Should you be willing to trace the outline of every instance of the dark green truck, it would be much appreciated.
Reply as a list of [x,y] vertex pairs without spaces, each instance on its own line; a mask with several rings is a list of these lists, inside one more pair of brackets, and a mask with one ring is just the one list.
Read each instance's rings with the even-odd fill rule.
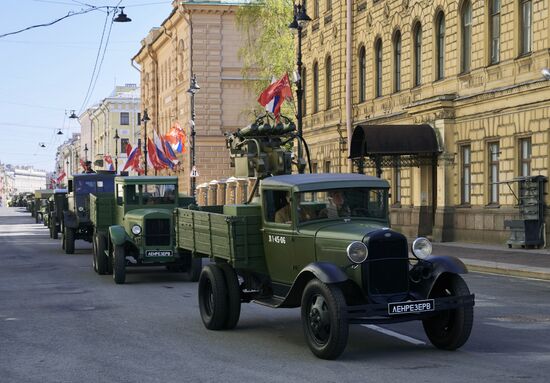
[[34,192],[34,203],[33,207],[34,211],[35,222],[38,223],[42,222],[47,227],[47,223],[48,203],[49,197],[53,195],[53,190],[49,189],[41,189]]
[[120,285],[126,281],[126,268],[131,267],[154,266],[164,266],[172,270],[185,272],[188,280],[197,281],[200,273],[202,262],[200,258],[193,258],[190,252],[176,246],[174,223],[174,210],[179,206],[187,206],[193,202],[192,198],[179,195],[177,177],[129,176],[115,178],[115,193],[99,195],[91,195],[90,200],[91,221],[94,227],[93,238],[93,260],[94,270],[99,274],[112,273],[115,282]]
[[67,209],[68,205],[67,194],[67,189],[55,189],[53,195],[49,197],[48,204],[48,225],[50,236],[53,240],[58,238],[58,234],[62,232],[63,226],[63,212]]

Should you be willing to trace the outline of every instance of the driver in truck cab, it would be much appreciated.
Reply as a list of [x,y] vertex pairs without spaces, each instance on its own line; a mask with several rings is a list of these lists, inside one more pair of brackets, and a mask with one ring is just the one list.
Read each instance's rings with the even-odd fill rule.
[[329,218],[350,217],[351,213],[350,209],[345,200],[344,193],[340,190],[330,190],[327,197],[328,203],[327,207],[319,212],[319,218]]

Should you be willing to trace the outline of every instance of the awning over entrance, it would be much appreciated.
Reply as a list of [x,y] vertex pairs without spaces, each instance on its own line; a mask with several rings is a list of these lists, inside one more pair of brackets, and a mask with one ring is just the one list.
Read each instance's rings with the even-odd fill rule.
[[361,174],[364,167],[376,167],[378,176],[382,173],[380,168],[429,165],[436,166],[440,150],[435,130],[429,125],[359,125],[354,130],[350,145],[350,159],[354,160]]
[[413,154],[428,155],[439,153],[439,147],[436,135],[434,129],[429,125],[360,125],[355,128],[352,136],[350,158],[355,159],[377,155],[385,156],[392,155],[409,155]]

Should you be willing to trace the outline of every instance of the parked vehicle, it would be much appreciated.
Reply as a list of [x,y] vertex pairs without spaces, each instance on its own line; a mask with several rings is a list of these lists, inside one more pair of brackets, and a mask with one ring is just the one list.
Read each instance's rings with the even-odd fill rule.
[[45,217],[47,213],[48,201],[49,197],[53,194],[53,190],[49,189],[41,189],[34,192],[34,200],[33,207],[35,220],[36,224],[41,222],[45,224]]
[[114,193],[101,195],[97,194],[90,197],[91,221],[94,225],[93,242],[93,269],[99,274],[112,273],[116,284],[125,283],[127,267],[156,266],[164,266],[172,270],[185,272],[188,280],[197,282],[203,261],[199,258],[193,258],[191,252],[175,247],[174,210],[177,206],[187,206],[193,202],[193,198],[178,195],[178,177],[116,177],[115,182],[116,188]]
[[54,194],[50,196],[49,201],[48,226],[50,234],[50,238],[56,239],[58,238],[58,234],[62,232],[63,226],[63,212],[67,209],[68,205],[67,194],[67,189],[55,189]]
[[92,242],[93,232],[93,225],[90,219],[90,194],[99,195],[105,193],[112,195],[114,192],[114,183],[115,173],[110,171],[98,171],[97,173],[75,174],[68,179],[67,209],[63,213],[63,231],[62,246],[66,254],[73,254],[75,249],[75,240],[80,239],[84,240],[88,242]]
[[228,137],[228,146],[235,161],[237,175],[255,174],[259,181],[251,194],[259,190],[259,196],[242,205],[209,206],[196,210],[178,208],[176,215],[176,246],[200,257],[208,257],[212,262],[203,268],[199,281],[199,309],[204,326],[211,330],[233,329],[240,319],[241,303],[255,302],[273,308],[301,307],[302,326],[307,344],[315,355],[324,359],[334,359],[341,355],[347,345],[349,324],[388,323],[421,320],[429,340],[436,348],[451,350],[461,347],[469,338],[472,327],[474,298],[460,274],[468,272],[465,266],[457,257],[431,256],[431,243],[425,238],[417,238],[410,245],[405,236],[389,228],[388,195],[389,185],[384,179],[358,174],[290,174],[290,156],[283,144],[293,138],[292,129],[280,128],[257,124]]

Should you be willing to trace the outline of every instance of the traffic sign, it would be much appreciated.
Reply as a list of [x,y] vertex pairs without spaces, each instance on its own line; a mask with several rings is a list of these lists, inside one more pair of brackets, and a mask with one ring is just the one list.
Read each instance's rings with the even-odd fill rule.
[[196,170],[196,166],[193,166],[191,171],[190,173],[190,177],[193,178],[199,177],[199,173],[197,169]]

